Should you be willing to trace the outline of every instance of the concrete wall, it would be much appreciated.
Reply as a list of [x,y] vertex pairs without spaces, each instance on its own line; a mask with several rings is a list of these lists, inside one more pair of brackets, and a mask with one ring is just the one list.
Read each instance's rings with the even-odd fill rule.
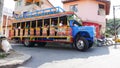
[[74,5],[77,4],[78,6],[78,12],[75,13],[84,21],[88,21],[98,23],[102,25],[102,31],[104,32],[105,31],[106,21],[106,15],[98,15],[98,4],[102,4],[105,5],[105,3],[100,2],[92,0],[82,0],[78,1],[70,2],[63,4],[65,5],[63,5],[65,10],[70,11],[70,5]]

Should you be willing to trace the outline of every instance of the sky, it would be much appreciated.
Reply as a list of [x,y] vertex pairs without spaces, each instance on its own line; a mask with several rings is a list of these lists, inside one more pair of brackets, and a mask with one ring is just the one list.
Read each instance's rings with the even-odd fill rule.
[[[109,17],[108,15],[107,18],[113,18],[113,5],[116,6],[116,5],[120,5],[120,1],[120,0],[111,0],[111,5]],[[115,14],[116,18],[120,18],[120,6],[119,7],[115,7]]]
[[14,10],[14,6],[15,6],[14,0],[4,0],[4,7],[8,8],[12,10]]
[[[113,18],[113,13],[112,8],[113,10],[113,5],[116,6],[116,5],[120,5],[120,0],[111,0],[111,4],[110,13],[107,17],[108,18]],[[4,7],[8,8],[12,10],[14,10],[14,5],[15,7],[14,0],[4,0]],[[61,0],[48,0],[55,6],[61,6],[62,8],[62,5]],[[120,7],[116,7],[115,10],[116,16],[115,14],[116,18],[120,18]]]

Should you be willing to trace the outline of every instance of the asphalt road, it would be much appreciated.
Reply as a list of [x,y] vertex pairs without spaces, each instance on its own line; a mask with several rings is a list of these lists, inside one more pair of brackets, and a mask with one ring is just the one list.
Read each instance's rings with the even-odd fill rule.
[[[69,46],[69,43],[68,45],[64,44],[56,43],[50,43],[45,47],[25,47],[22,45],[15,45],[11,46],[15,49],[14,50],[28,54],[32,56],[32,59],[27,62],[21,66],[20,67],[34,68],[41,67],[39,66],[43,65],[47,63],[50,63],[55,61],[59,61],[73,59],[87,59],[91,57],[95,57],[104,55],[108,55],[109,54],[109,50],[108,47],[105,46],[101,47],[97,47],[95,46],[91,48],[85,52],[82,52],[78,51],[75,49]],[[88,62],[84,62],[82,63],[86,63]]]

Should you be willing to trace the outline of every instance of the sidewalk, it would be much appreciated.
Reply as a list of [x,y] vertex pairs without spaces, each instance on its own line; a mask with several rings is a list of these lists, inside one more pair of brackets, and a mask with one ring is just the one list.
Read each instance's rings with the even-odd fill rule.
[[13,52],[5,58],[1,59],[0,60],[0,68],[16,68],[17,66],[22,64],[31,58],[31,56],[29,55],[17,52]]
[[76,58],[64,60],[59,61],[55,61],[43,64],[44,65],[39,66],[39,68],[120,68],[120,59],[119,61],[120,57],[120,45],[117,45],[117,49],[113,48],[115,47],[113,46],[108,47],[109,53],[105,55],[93,56],[86,58]]

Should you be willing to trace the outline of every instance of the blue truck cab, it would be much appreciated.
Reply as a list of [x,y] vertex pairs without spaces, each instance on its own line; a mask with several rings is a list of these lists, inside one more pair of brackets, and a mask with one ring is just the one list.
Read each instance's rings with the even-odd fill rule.
[[82,26],[82,22],[81,22],[80,18],[76,17],[78,16],[74,14],[75,15],[72,15],[68,17],[70,26],[72,29],[73,45],[78,49],[78,50],[83,51],[87,50],[88,48],[92,47],[93,43],[94,43],[95,33],[95,27],[93,26]]

